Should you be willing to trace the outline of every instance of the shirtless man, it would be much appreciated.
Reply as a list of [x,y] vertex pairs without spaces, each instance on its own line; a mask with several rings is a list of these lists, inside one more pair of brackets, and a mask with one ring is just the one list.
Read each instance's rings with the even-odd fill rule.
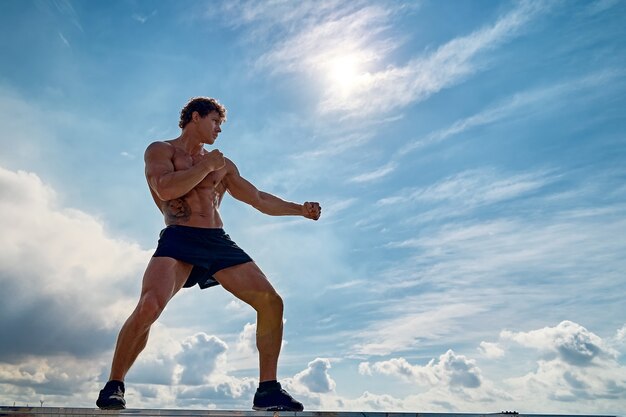
[[171,298],[182,288],[197,285],[204,289],[218,284],[255,309],[257,313],[256,343],[259,352],[260,382],[253,401],[253,409],[273,411],[303,411],[303,405],[291,397],[277,382],[277,364],[282,341],[283,325],[283,301],[255,262],[225,234],[218,209],[226,190],[235,198],[271,216],[298,215],[317,221],[322,211],[318,203],[306,202],[302,204],[291,203],[257,189],[239,174],[237,167],[218,150],[206,151],[204,144],[213,145],[221,131],[221,124],[226,118],[225,108],[212,98],[198,97],[190,100],[182,110],[179,125],[183,129],[179,138],[150,144],[145,153],[145,173],[153,199],[163,214],[166,226],[161,233],[157,248],[144,273],[141,294],[137,306],[120,330],[111,367],[110,379],[101,391],[96,404],[101,409],[125,409],[123,381],[128,371],[146,345],[151,325],[155,322]]

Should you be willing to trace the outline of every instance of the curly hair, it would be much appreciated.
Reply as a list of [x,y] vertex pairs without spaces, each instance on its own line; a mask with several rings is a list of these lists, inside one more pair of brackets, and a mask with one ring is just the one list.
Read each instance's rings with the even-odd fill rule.
[[179,126],[182,130],[192,119],[192,115],[194,111],[197,111],[200,117],[206,117],[210,112],[215,111],[220,115],[220,122],[226,121],[226,110],[224,106],[219,103],[216,99],[207,97],[192,97],[181,111],[180,116]]

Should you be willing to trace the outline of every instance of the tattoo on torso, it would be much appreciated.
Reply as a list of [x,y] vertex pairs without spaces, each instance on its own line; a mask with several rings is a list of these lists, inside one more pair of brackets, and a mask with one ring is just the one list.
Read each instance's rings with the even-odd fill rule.
[[172,222],[188,222],[191,216],[192,211],[190,206],[184,198],[178,198],[166,202],[165,215],[168,220]]

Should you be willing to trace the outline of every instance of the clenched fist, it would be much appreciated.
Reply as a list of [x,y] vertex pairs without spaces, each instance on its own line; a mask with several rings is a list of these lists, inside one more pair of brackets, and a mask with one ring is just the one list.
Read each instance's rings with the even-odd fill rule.
[[225,165],[225,160],[224,155],[217,149],[215,149],[203,155],[203,159],[212,172],[221,168]]
[[308,218],[314,220],[318,220],[321,214],[321,206],[316,202],[305,202],[302,207],[302,215],[306,218]]

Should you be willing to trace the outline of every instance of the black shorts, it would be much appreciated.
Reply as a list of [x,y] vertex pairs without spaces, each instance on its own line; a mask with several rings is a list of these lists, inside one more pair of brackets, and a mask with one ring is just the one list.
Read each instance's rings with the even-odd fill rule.
[[221,228],[203,228],[175,225],[171,225],[161,231],[158,245],[153,257],[169,257],[194,265],[184,287],[191,287],[197,284],[202,290],[220,284],[212,277],[218,271],[229,267],[253,261]]

